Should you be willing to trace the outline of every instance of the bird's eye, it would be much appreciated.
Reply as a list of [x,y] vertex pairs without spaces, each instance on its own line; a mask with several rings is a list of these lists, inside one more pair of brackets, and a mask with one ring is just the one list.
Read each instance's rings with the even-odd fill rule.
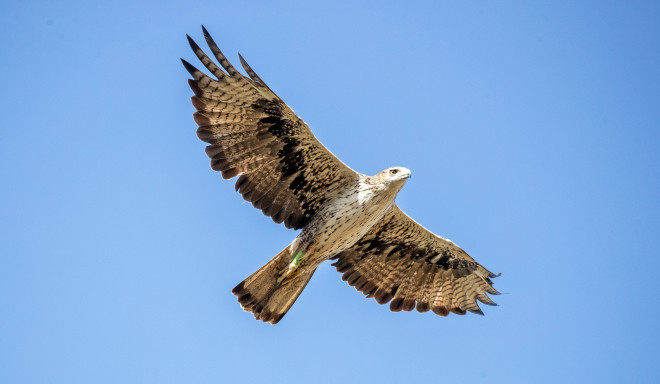
[[396,169],[392,169],[391,171],[390,169],[390,174],[392,175],[396,175],[398,172],[398,170]]

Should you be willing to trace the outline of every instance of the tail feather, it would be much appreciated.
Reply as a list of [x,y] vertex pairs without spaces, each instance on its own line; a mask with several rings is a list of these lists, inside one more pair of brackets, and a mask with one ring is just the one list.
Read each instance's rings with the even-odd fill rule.
[[291,259],[289,247],[287,247],[261,268],[236,286],[232,291],[245,311],[253,312],[255,319],[274,324],[280,321],[294,303],[307,284],[315,271],[308,272],[298,271],[282,282],[278,282],[280,276],[288,270]]

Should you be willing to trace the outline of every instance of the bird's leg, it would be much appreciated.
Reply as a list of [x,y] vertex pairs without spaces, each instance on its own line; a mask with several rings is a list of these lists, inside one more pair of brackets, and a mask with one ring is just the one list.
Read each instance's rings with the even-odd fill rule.
[[281,275],[278,279],[278,283],[281,284],[285,282],[288,278],[292,276],[297,269],[300,264],[302,259],[305,254],[303,251],[298,251],[294,257],[289,265],[287,272]]
[[287,276],[289,275],[298,268],[304,255],[304,251],[298,251],[294,257],[289,265],[288,270],[286,274]]
[[292,267],[294,268],[298,266],[299,265],[301,260],[304,255],[304,253],[303,251],[299,251],[294,257],[289,267],[290,271]]

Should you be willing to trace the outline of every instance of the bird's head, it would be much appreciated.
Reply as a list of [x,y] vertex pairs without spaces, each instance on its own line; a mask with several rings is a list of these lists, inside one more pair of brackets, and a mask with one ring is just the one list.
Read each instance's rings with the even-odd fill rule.
[[402,187],[406,180],[411,177],[411,172],[409,169],[402,167],[391,167],[382,171],[375,176],[381,183],[394,186]]

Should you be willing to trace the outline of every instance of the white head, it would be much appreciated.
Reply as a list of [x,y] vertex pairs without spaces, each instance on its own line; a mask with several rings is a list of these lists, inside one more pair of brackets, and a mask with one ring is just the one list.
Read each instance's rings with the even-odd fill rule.
[[395,185],[399,188],[401,188],[407,179],[411,177],[411,172],[409,169],[402,167],[390,167],[373,176],[380,183],[388,185]]

